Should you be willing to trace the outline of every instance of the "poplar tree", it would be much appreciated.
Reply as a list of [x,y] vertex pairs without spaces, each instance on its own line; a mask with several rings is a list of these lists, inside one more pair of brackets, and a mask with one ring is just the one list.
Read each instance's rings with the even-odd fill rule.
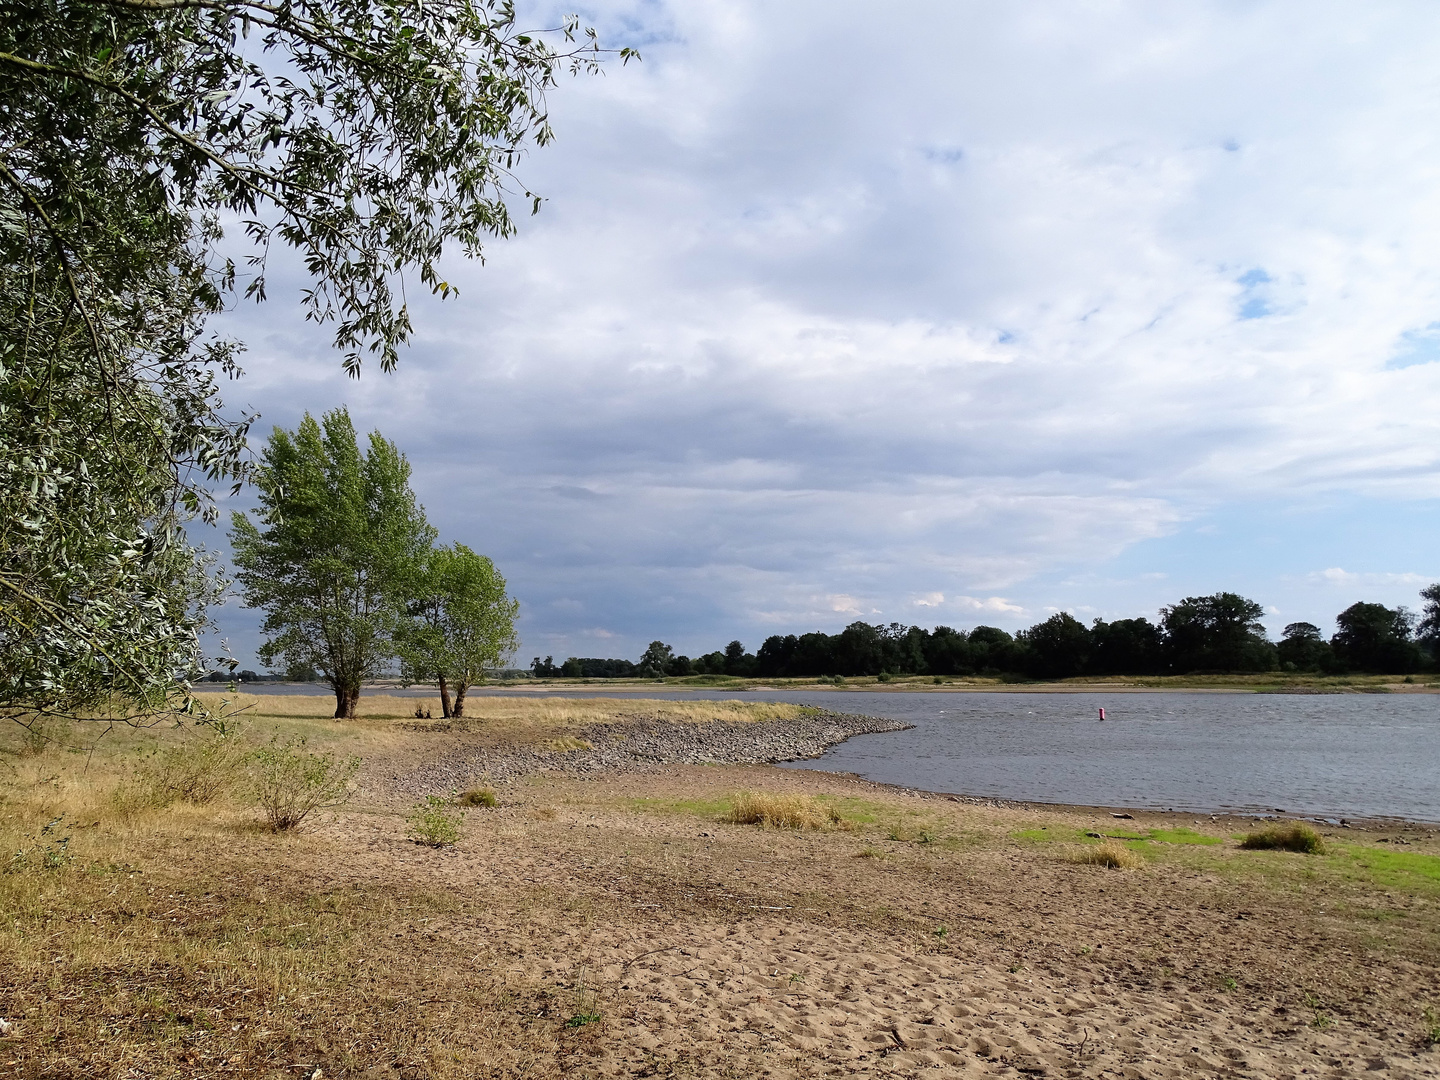
[[403,632],[407,606],[435,534],[410,488],[410,465],[394,444],[373,431],[362,454],[347,409],[328,411],[318,423],[308,412],[294,433],[276,427],[265,448],[256,479],[261,504],[258,526],[245,513],[234,514],[231,536],[238,579],[246,606],[265,611],[260,659],[269,666],[314,667],[336,693],[336,718],[353,718],[362,683],[390,673],[397,633]]
[[484,682],[486,668],[499,666],[518,646],[515,625],[519,604],[506,594],[506,581],[490,560],[462,544],[430,550],[414,584],[409,608],[411,619],[396,639],[406,682],[438,681],[444,717],[462,717],[468,688]]

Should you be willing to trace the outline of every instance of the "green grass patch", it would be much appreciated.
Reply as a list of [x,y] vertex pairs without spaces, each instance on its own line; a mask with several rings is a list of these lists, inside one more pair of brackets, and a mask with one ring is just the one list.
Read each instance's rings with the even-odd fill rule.
[[1385,851],[1356,846],[1349,847],[1339,856],[1356,868],[1362,870],[1369,879],[1379,886],[1414,892],[1440,892],[1440,856],[1398,851]]
[[892,815],[894,811],[890,811],[878,804],[858,797],[845,797],[820,794],[815,797],[817,801],[833,807],[847,819],[859,825],[874,825],[884,817]]

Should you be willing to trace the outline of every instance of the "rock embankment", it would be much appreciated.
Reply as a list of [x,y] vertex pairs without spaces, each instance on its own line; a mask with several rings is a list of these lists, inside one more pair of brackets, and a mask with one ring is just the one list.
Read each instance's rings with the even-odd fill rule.
[[450,791],[479,781],[504,784],[528,775],[547,773],[583,778],[603,773],[648,771],[671,764],[755,764],[815,758],[854,735],[904,730],[913,726],[892,720],[858,715],[818,712],[790,719],[752,722],[715,721],[696,723],[641,717],[587,726],[567,742],[588,744],[588,748],[550,750],[543,747],[521,746],[478,749],[455,748],[442,759],[427,763],[406,776],[390,776],[385,786],[415,795]]

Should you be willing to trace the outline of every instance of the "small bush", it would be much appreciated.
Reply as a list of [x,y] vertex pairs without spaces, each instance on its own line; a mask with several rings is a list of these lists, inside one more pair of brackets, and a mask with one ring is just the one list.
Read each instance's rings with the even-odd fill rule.
[[1266,827],[1247,834],[1238,846],[1248,850],[1279,850],[1309,854],[1321,854],[1325,849],[1321,837],[1313,828],[1300,822],[1290,822]]
[[241,778],[250,753],[237,728],[229,727],[211,732],[197,739],[165,747],[152,753],[115,792],[114,800],[119,810],[162,809],[180,801],[206,806],[234,788]]
[[877,677],[877,682],[886,683],[892,681],[893,677],[888,671],[881,671]]
[[446,800],[428,794],[423,801],[416,804],[408,818],[410,840],[423,845],[438,848],[454,844],[459,840],[462,819],[461,812],[452,810]]
[[56,718],[44,717],[31,717],[23,719],[11,716],[12,721],[20,728],[21,744],[17,756],[28,758],[40,755],[53,743],[62,742],[70,725]]
[[22,872],[28,869],[51,871],[63,869],[74,859],[69,851],[70,827],[64,823],[64,814],[53,819],[36,834],[27,835],[26,839],[35,842],[13,852],[8,864],[4,869],[9,872]]
[[256,804],[262,808],[272,829],[286,831],[296,828],[314,811],[341,805],[348,797],[350,784],[360,768],[360,758],[338,758],[334,753],[316,753],[308,751],[305,736],[294,736],[283,739],[277,735],[265,746],[254,752],[251,761],[251,793]]
[[1079,864],[1131,869],[1145,866],[1145,860],[1137,853],[1115,842],[1108,842],[1103,844],[1078,850],[1067,856],[1068,861]]
[[815,829],[830,828],[848,829],[854,827],[833,807],[824,806],[809,796],[743,792],[736,796],[732,810],[723,819],[736,824],[757,824],[771,828]]
[[1427,1006],[1423,1011],[1422,1015],[1424,1023],[1424,1029],[1421,1036],[1422,1043],[1428,1047],[1440,1045],[1440,1017],[1434,1008]]
[[465,807],[475,807],[494,808],[497,804],[497,798],[495,793],[490,787],[481,788],[468,790],[458,796],[458,804]]

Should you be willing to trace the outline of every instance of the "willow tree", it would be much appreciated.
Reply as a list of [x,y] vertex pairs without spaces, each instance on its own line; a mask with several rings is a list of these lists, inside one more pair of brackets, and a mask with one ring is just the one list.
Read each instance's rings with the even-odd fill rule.
[[444,717],[462,717],[467,689],[484,681],[486,669],[499,666],[513,653],[518,644],[515,627],[519,604],[507,595],[505,580],[489,559],[458,543],[429,552],[413,585],[409,605],[410,620],[396,640],[406,682],[438,681]]
[[[536,209],[540,200],[513,175],[525,148],[551,140],[544,99],[560,71],[596,71],[600,48],[571,21],[553,31],[522,33],[510,3],[492,0],[31,0],[6,6],[0,21],[0,424],[0,707],[82,712],[114,699],[163,702],[201,666],[196,637],[214,583],[183,528],[194,517],[215,520],[210,486],[244,481],[247,417],[225,418],[218,380],[235,374],[238,345],[205,336],[206,319],[237,297],[266,298],[266,254],[288,245],[310,276],[300,295],[307,319],[331,324],[346,370],[357,375],[367,357],[391,370],[412,330],[403,298],[406,278],[445,297],[454,292],[437,270],[447,246],[476,257],[486,241],[512,234],[511,201]],[[224,237],[221,222],[242,221],[241,236]]]
[[314,667],[336,693],[335,718],[353,718],[362,683],[389,673],[398,635],[404,629],[408,603],[435,535],[409,485],[410,465],[395,445],[374,431],[362,453],[347,409],[327,412],[319,423],[307,413],[294,433],[276,427],[265,448],[255,481],[260,493],[259,526],[243,513],[234,514],[231,536],[237,573],[245,604],[265,611],[260,659],[269,666]]

